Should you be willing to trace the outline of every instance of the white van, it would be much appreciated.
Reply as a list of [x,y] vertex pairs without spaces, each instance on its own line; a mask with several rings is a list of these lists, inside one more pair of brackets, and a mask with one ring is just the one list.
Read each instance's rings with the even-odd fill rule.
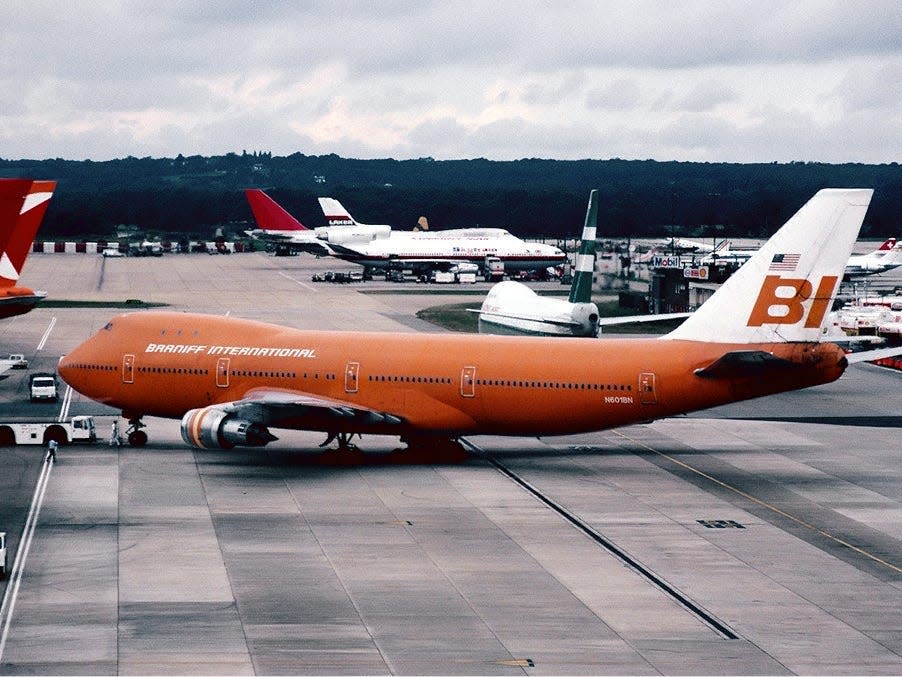
[[57,380],[55,375],[51,373],[36,373],[31,375],[29,382],[30,384],[30,398],[32,402],[41,401],[47,401],[56,402],[58,398]]

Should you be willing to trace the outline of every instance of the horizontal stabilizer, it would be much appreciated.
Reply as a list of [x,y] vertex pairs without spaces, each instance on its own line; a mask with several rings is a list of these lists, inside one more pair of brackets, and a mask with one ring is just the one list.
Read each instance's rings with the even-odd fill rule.
[[537,322],[554,325],[568,327],[579,327],[583,324],[577,321],[525,315],[521,315],[509,313],[492,312],[479,309],[469,309],[468,307],[467,312],[476,313],[490,317],[504,318],[518,320]]
[[637,323],[653,322],[687,318],[693,314],[689,312],[681,312],[679,313],[645,314],[641,315],[624,316],[599,318],[598,323],[601,326],[608,326]]
[[758,376],[773,370],[782,370],[799,366],[795,363],[778,357],[768,352],[753,350],[746,351],[740,350],[726,353],[708,366],[694,371],[695,375],[705,378],[732,378],[754,376]]

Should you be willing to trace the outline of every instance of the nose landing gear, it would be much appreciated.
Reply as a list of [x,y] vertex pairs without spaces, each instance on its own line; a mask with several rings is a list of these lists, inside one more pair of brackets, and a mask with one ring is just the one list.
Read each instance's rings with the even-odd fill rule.
[[139,417],[129,419],[129,426],[125,432],[130,445],[136,447],[142,447],[148,442],[148,436],[146,432],[141,429],[147,426],[141,420]]

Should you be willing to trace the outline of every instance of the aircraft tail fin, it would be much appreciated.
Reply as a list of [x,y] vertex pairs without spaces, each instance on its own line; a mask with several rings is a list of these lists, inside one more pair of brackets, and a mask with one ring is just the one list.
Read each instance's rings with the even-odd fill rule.
[[14,179],[0,181],[0,219],[0,245],[2,252],[0,259],[0,286],[8,287],[16,284],[45,214],[56,185],[56,181],[41,181]]
[[569,303],[586,303],[591,302],[591,297],[594,269],[597,225],[598,193],[597,189],[591,189],[581,239],[580,248],[576,258],[576,268],[571,287],[569,298]]
[[24,202],[32,183],[30,179],[5,179],[0,179],[0,250],[5,251],[6,246],[17,224]]
[[427,218],[424,215],[418,218],[417,224],[414,228],[414,231],[429,231],[429,226]]
[[359,225],[338,200],[330,197],[319,197],[318,200],[327,222],[328,226],[353,225]]
[[258,189],[246,189],[245,194],[259,229],[266,231],[300,231],[309,230],[303,224],[290,214],[262,190]]
[[831,307],[872,195],[872,189],[825,189],[818,192],[782,227],[707,301],[679,327],[662,338],[735,343],[817,342],[822,332],[822,326]]
[[902,242],[895,242],[889,249],[883,262],[890,263],[902,263]]
[[892,237],[886,240],[876,251],[886,251],[891,250],[895,247],[896,243],[896,238]]

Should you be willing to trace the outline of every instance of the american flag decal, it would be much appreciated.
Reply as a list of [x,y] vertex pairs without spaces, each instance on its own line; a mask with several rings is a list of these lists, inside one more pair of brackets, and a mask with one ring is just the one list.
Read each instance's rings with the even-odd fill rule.
[[769,270],[774,271],[794,271],[796,268],[800,260],[800,254],[784,254],[775,254],[769,267]]

